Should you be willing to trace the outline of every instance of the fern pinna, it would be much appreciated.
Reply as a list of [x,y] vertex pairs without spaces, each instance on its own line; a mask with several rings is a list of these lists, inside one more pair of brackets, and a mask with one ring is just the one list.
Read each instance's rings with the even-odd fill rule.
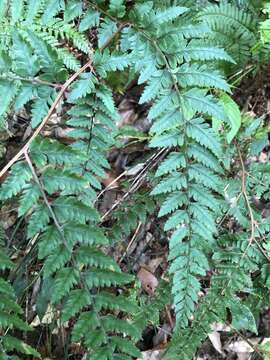
[[[240,305],[237,293],[251,286],[250,274],[262,264],[265,270],[260,281],[267,281],[267,271],[261,251],[249,245],[249,221],[251,214],[248,202],[249,196],[241,184],[245,183],[248,190],[254,187],[252,181],[246,184],[247,178],[227,185],[228,157],[235,154],[243,164],[236,144],[224,157],[223,138],[211,125],[213,120],[227,129],[231,124],[221,99],[231,90],[221,73],[224,63],[235,63],[216,39],[217,25],[212,16],[212,12],[233,15],[230,23],[244,22],[248,29],[249,20],[228,1],[218,5],[211,5],[206,1],[137,1],[133,4],[120,0],[102,1],[53,1],[14,0],[0,2],[0,26],[2,34],[0,41],[0,88],[5,97],[0,105],[1,125],[7,128],[10,111],[24,107],[31,112],[31,124],[36,130],[21,150],[0,173],[5,175],[12,165],[10,172],[1,189],[0,201],[17,201],[18,217],[23,217],[27,224],[27,240],[38,249],[37,262],[40,266],[43,285],[48,281],[52,284],[50,302],[52,307],[60,311],[60,324],[73,323],[71,341],[83,344],[89,359],[128,359],[141,356],[136,344],[146,323],[136,303],[130,300],[124,286],[134,280],[131,275],[123,273],[117,263],[105,251],[112,244],[101,225],[100,215],[95,207],[97,192],[101,190],[100,179],[104,177],[109,165],[106,154],[114,143],[118,116],[109,82],[110,74],[115,71],[122,71],[133,77],[138,76],[138,83],[145,86],[139,102],[151,104],[148,117],[152,123],[149,148],[163,148],[167,155],[156,171],[156,183],[151,193],[160,204],[159,217],[167,217],[165,228],[169,235],[169,254],[173,304],[176,316],[176,326],[169,352],[170,359],[189,359],[206,335],[214,321],[226,321],[226,306],[235,314],[241,313],[247,319],[252,318],[248,305]],[[13,349],[38,356],[32,348],[22,345],[9,335],[11,324],[20,329],[19,308],[15,303],[13,291],[5,280],[1,280],[0,293],[7,289],[8,305],[13,304],[15,315],[1,304],[0,330],[3,353],[12,354]],[[63,143],[40,134],[55,109],[61,117],[61,125],[65,128],[68,140]],[[218,223],[226,211],[240,223],[242,230],[238,237],[221,231]],[[200,302],[201,280],[211,268],[216,270],[209,291]],[[87,36],[93,27],[98,35],[90,45]],[[231,199],[238,190],[239,207],[233,207]],[[249,36],[241,26],[238,30],[243,41]],[[268,225],[262,221],[262,229],[267,235]],[[256,239],[258,229],[252,228],[252,236]],[[236,320],[231,324],[237,329],[241,327]],[[151,316],[151,310],[147,306],[146,317]],[[199,6],[203,3],[209,5],[205,10]],[[235,256],[225,250],[233,248]],[[238,265],[237,260],[240,255],[243,260]],[[157,300],[159,308],[165,304]],[[124,288],[120,296],[117,289]],[[10,261],[4,256],[9,267]]]

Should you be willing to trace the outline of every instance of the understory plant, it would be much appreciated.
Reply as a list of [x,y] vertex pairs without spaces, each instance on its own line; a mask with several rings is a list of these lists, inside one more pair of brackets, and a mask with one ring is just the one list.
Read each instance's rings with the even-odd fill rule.
[[[140,358],[139,341],[153,314],[153,307],[161,312],[165,306],[171,305],[175,320],[174,332],[165,352],[169,359],[190,360],[216,322],[228,323],[235,332],[246,330],[257,333],[255,318],[267,303],[270,269],[269,220],[261,206],[269,201],[270,169],[268,163],[258,162],[258,156],[268,143],[264,121],[242,114],[231,97],[233,89],[225,78],[255,59],[251,49],[259,42],[258,21],[261,15],[257,2],[188,0],[124,1],[3,0],[0,4],[0,121],[2,132],[11,133],[15,115],[23,111],[29,115],[27,122],[32,129],[12,156],[7,155],[0,172],[1,184],[0,200],[2,206],[9,205],[16,209],[16,227],[24,223],[22,248],[31,254],[22,260],[32,269],[30,287],[39,281],[37,314],[42,317],[49,306],[59,327],[71,328],[66,344],[68,354],[70,344],[79,343],[89,360]],[[107,155],[117,143],[119,116],[112,87],[123,94],[132,80],[143,88],[138,105],[145,105],[151,126],[147,136],[149,156],[135,175],[129,190],[117,208],[101,215],[97,204],[102,191],[102,181],[110,167]],[[134,294],[134,274],[125,273],[111,254],[117,237],[132,230],[138,219],[144,223],[155,210],[163,221],[168,240],[169,264],[164,288],[158,290],[149,304],[142,304]],[[12,235],[1,230],[0,255],[0,359],[18,359],[20,353],[38,358],[38,351],[24,342],[25,332],[31,329],[23,314],[24,300],[23,291],[15,293],[13,286],[20,266],[8,239]],[[66,136],[58,139],[52,131],[55,117]],[[140,178],[148,179],[147,190],[140,191]],[[106,222],[112,213],[113,220]]]

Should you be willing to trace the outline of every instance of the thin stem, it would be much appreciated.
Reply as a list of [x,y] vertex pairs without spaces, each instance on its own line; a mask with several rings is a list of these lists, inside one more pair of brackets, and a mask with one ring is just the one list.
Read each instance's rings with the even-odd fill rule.
[[168,152],[168,149],[167,149],[162,148],[158,153],[156,153],[148,159],[144,167],[135,178],[130,187],[130,188],[125,194],[122,198],[115,203],[113,205],[101,218],[101,222],[104,222],[105,220],[111,213],[113,211],[124,201],[140,187],[144,180],[147,174],[148,169],[154,168],[158,162],[159,162],[161,157]]
[[81,274],[81,269],[78,265],[75,259],[72,251],[68,245],[65,237],[63,229],[60,224],[48,200],[45,192],[44,187],[36,172],[29,156],[26,151],[24,154],[26,160],[33,175],[33,177],[38,186],[40,190],[45,203],[49,211],[55,225],[60,235],[62,240],[65,247],[68,251],[70,255],[71,262],[74,269],[78,270],[79,278],[82,285],[89,293],[93,310],[99,320],[99,325],[103,332],[106,337],[105,345],[109,343],[109,338],[106,333],[105,329],[100,318],[99,313],[96,309],[95,302],[95,297],[92,295],[91,290]]
[[50,118],[54,112],[54,111],[58,104],[61,100],[65,92],[68,88],[73,82],[75,80],[79,77],[79,75],[92,65],[92,60],[90,60],[84,65],[66,81],[62,87],[53,103],[50,108],[47,114],[44,118],[40,124],[36,129],[30,138],[26,143],[10,161],[4,167],[0,172],[0,178],[8,171],[13,164],[21,158],[21,156],[25,154],[28,150],[31,144],[35,138],[36,138],[47,123]]
[[39,179],[37,174],[31,161],[27,152],[26,150],[24,153],[24,155],[26,160],[32,173],[33,177],[39,188],[41,192],[41,194],[48,209],[55,225],[60,234],[63,234],[63,230],[57,219],[47,198],[43,185]]
[[238,145],[237,146],[238,152],[242,170],[242,179],[241,183],[242,193],[245,199],[249,214],[250,218],[251,226],[251,235],[249,240],[250,244],[254,241],[255,237],[255,232],[256,220],[255,222],[253,211],[251,207],[249,199],[247,194],[246,185],[246,175],[247,173],[245,167],[240,149]]
[[114,185],[119,180],[126,175],[128,171],[126,170],[123,172],[117,177],[113,180],[99,193],[94,201],[94,205],[98,199],[108,190],[110,190],[116,188],[111,186]]
[[124,259],[128,253],[129,250],[131,246],[135,240],[138,234],[141,227],[142,223],[140,220],[137,227],[125,251],[121,258],[120,257],[119,264],[124,260]]
[[25,78],[17,75],[11,74],[3,74],[5,75],[0,75],[0,78],[10,80],[15,80],[13,81],[20,80],[18,81],[28,82],[33,84],[37,84],[44,85],[56,88],[57,89],[62,87],[62,84],[48,82],[35,77],[36,78]]
[[[47,123],[50,118],[54,112],[55,109],[69,87],[83,72],[89,68],[92,73],[94,69],[93,68],[92,59],[91,59],[85,64],[70,77],[62,86],[56,98],[50,108],[47,114],[43,119],[39,126],[36,129],[30,138],[22,148],[18,152],[4,167],[0,172],[0,180],[4,174],[9,170],[11,166],[21,158],[21,156],[25,154],[28,150],[32,142],[36,138]],[[115,33],[111,36],[101,48],[100,51],[102,51],[107,47],[108,47],[111,42],[115,37],[127,24],[122,23],[118,28]]]

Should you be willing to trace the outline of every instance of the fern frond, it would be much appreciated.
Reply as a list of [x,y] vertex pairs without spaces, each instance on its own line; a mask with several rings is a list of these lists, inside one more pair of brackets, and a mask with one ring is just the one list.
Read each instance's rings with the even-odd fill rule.
[[98,39],[98,44],[99,48],[103,47],[109,39],[117,30],[117,24],[113,21],[109,19],[106,19],[100,26],[99,30]]
[[225,52],[223,48],[212,47],[207,45],[207,44],[204,46],[196,40],[191,40],[187,46],[183,48],[181,52],[180,53],[187,62],[189,62],[193,60],[196,61],[200,61],[223,60],[234,63],[234,61],[231,56],[230,56]]
[[[149,58],[159,58],[159,65],[152,60],[152,70],[147,76],[147,85],[140,101],[143,102],[155,99],[148,115],[153,122],[150,132],[152,136],[150,146],[160,148],[175,149],[159,167],[156,174],[162,178],[152,191],[152,195],[165,194],[165,199],[161,205],[159,216],[170,215],[164,226],[165,231],[175,230],[170,240],[170,251],[169,258],[171,262],[170,271],[173,277],[172,291],[177,323],[177,327],[187,327],[189,322],[195,311],[200,289],[200,277],[204,276],[209,268],[208,260],[211,246],[215,241],[216,227],[216,219],[221,210],[222,199],[218,194],[222,194],[223,188],[221,176],[223,172],[220,160],[222,148],[217,135],[202,118],[197,118],[198,114],[226,120],[226,116],[216,98],[205,91],[197,88],[225,88],[230,91],[228,84],[214,72],[208,72],[209,66],[201,63],[219,60],[233,61],[223,49],[214,48],[211,43],[193,39],[188,42],[179,39],[181,46],[179,51],[167,45],[173,33],[176,39],[176,29],[171,25],[170,30],[159,34],[160,44],[153,42],[147,37],[149,47],[144,47],[146,55],[150,48],[155,55]],[[149,64],[142,63],[142,68],[148,70]],[[136,14],[141,20],[144,15]],[[136,48],[131,44],[134,54]],[[205,194],[209,194],[209,201]],[[179,61],[181,65],[177,67]],[[183,91],[183,87],[188,89]]]
[[95,84],[94,86],[95,79],[91,73],[87,74],[88,73],[81,75],[81,78],[74,85],[70,94],[69,95],[68,99],[70,102],[74,102],[80,98],[84,97],[95,89]]
[[222,108],[218,103],[216,99],[214,99],[212,95],[206,95],[205,91],[194,88],[190,90],[183,94],[183,99],[186,103],[185,106],[191,108],[200,113],[203,113],[210,116],[211,117],[222,120],[226,121],[226,116]]
[[[27,323],[22,320],[23,311],[16,301],[15,293],[12,285],[1,276],[0,279],[0,294],[1,298],[0,309],[0,327],[3,332],[0,336],[0,341],[1,355],[8,356],[9,351],[15,350],[22,354],[28,355],[32,355],[40,359],[40,354],[34,349],[18,338],[11,335],[12,331],[18,330],[27,331],[31,331],[32,329]],[[4,250],[4,244],[2,243],[4,235],[1,227],[0,248],[0,270],[12,269],[14,265],[6,254]]]
[[8,82],[10,81],[7,82],[0,80],[0,92],[5,95],[4,99],[1,101],[0,110],[0,127],[4,128],[3,124],[4,124],[5,117],[11,106],[11,104],[17,93],[18,89],[16,85],[16,83]]
[[41,22],[45,25],[49,23],[54,17],[54,16],[58,14],[59,11],[64,9],[65,5],[63,0],[49,0],[46,4],[46,6],[43,13],[41,17]]
[[204,21],[213,31],[213,35],[209,35],[216,43],[225,48],[235,61],[242,63],[248,61],[251,55],[250,49],[255,45],[257,36],[256,31],[256,17],[247,9],[243,9],[234,4],[231,4],[227,1],[219,4],[206,6],[200,13],[200,19]]

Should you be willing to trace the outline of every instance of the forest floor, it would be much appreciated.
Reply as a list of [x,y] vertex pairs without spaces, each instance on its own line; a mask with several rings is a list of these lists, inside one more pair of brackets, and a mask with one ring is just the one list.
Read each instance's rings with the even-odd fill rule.
[[[100,195],[97,206],[104,216],[104,226],[109,228],[114,219],[113,214],[121,204],[123,198],[131,199],[135,191],[130,191],[143,164],[151,158],[152,154],[145,141],[150,125],[147,116],[147,107],[137,105],[142,89],[135,84],[127,89],[125,95],[120,95],[115,99],[121,116],[118,126],[123,134],[119,139],[123,146],[117,148],[113,148],[109,156],[111,169],[103,183],[104,189]],[[140,291],[143,301],[155,295],[155,291],[160,281],[163,277],[168,267],[167,258],[168,248],[167,237],[163,230],[163,220],[158,218],[154,211],[149,215],[146,223],[137,222],[130,235],[122,237],[111,252],[124,271],[128,270],[136,274],[141,287]],[[253,352],[252,345],[256,345],[266,338],[270,338],[270,310],[266,309],[260,316],[258,322],[258,336],[248,332],[241,338],[227,326],[222,324],[213,324],[213,331],[195,357],[196,360],[205,360],[236,359],[240,360],[259,359]],[[270,119],[270,77],[269,66],[257,72],[255,78],[251,75],[245,78],[237,87],[234,92],[234,98],[244,112],[250,112],[257,117],[264,117],[266,125]],[[27,318],[37,330],[31,335],[34,348],[39,343],[39,350],[43,355],[43,359],[63,359],[63,340],[69,335],[63,327],[61,334],[51,331],[50,314],[46,313],[47,317],[40,322],[34,315],[34,310],[37,288],[27,295],[25,300],[28,311]],[[162,358],[164,349],[169,341],[174,324],[173,314],[168,307],[159,317],[159,325],[154,325],[146,329],[140,346],[144,360],[157,360]],[[29,134],[29,114],[26,110],[14,116],[9,132],[13,135],[9,137],[0,133],[0,140],[5,142],[5,149],[2,149],[3,157],[3,164],[7,162],[22,145]],[[17,248],[23,236],[25,223],[21,223],[14,229],[16,218],[14,207],[1,207],[0,214],[1,221],[10,238],[9,248]],[[66,131],[61,124],[61,118],[54,117],[43,133],[57,138],[67,143]],[[33,271],[34,264],[30,264],[18,270],[22,272],[18,282],[15,286],[20,293],[20,288],[28,284],[27,271]],[[142,177],[136,184],[136,191],[147,189],[148,177]],[[82,359],[81,349],[74,347],[74,359]],[[26,247],[24,253],[14,252],[13,258],[19,260],[28,252]],[[154,168],[163,155],[150,161],[150,168]],[[264,159],[268,154],[269,147],[266,147],[260,156]],[[204,279],[205,287],[207,292],[207,283],[210,279]]]

